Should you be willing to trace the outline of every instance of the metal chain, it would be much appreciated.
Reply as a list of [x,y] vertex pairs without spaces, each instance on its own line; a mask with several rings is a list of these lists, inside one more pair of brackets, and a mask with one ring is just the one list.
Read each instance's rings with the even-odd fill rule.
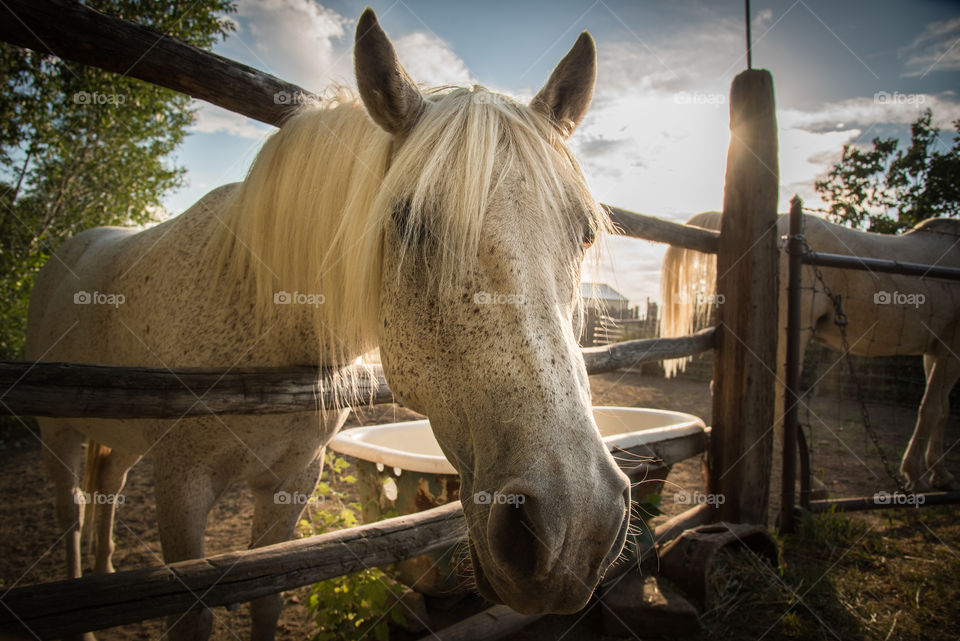
[[[877,434],[870,420],[862,384],[859,375],[855,372],[850,354],[850,347],[846,330],[848,319],[843,309],[842,302],[842,295],[833,293],[826,283],[818,265],[813,266],[815,276],[823,288],[823,293],[833,302],[834,312],[834,322],[840,333],[843,352],[843,358],[846,363],[849,375],[854,383],[864,429],[876,448],[886,473],[896,485],[900,493],[907,494],[908,492],[899,475],[895,472],[882,448]],[[809,244],[805,238],[803,238],[805,253],[811,251]]]

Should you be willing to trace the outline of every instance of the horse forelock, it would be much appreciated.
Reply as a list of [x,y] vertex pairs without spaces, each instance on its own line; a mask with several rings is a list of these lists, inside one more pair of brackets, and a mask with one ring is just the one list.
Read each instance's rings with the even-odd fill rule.
[[478,86],[471,88],[444,88],[442,93],[434,93],[427,113],[393,159],[375,208],[388,214],[402,209],[402,255],[418,247],[419,230],[429,229],[434,239],[435,255],[430,256],[429,274],[439,287],[455,287],[461,277],[468,273],[478,250],[480,236],[492,197],[512,178],[521,177],[529,211],[521,213],[536,220],[539,241],[548,243],[547,251],[558,249],[571,233],[581,237],[585,224],[597,231],[606,231],[609,225],[605,212],[596,205],[576,162],[553,125],[535,111],[507,97]]

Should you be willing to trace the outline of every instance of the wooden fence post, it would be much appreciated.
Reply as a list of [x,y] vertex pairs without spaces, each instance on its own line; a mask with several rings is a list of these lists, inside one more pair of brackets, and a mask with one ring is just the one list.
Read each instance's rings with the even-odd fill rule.
[[710,450],[710,492],[724,497],[717,517],[734,522],[766,523],[772,459],[777,345],[778,297],[777,208],[779,186],[777,130],[772,76],[765,70],[747,70],[737,76],[731,86],[730,121],[731,137],[726,169],[722,226],[717,262],[717,288],[718,318],[714,364],[713,423]]

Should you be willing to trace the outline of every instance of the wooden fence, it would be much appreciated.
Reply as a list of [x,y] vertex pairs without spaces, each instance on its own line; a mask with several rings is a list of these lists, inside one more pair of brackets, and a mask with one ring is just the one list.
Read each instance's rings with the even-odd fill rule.
[[[767,365],[775,360],[777,311],[776,208],[778,185],[777,141],[772,79],[767,71],[747,70],[736,77],[731,88],[731,140],[726,173],[723,228],[719,233],[605,206],[620,234],[719,255],[717,292],[727,301],[718,311],[718,326],[683,338],[636,340],[583,350],[588,372],[597,373],[648,361],[684,357],[715,349],[714,422],[709,446],[710,490],[727,496],[719,510],[694,508],[675,518],[660,534],[667,538],[708,519],[762,523],[766,520],[772,445],[773,377]],[[5,594],[0,612],[0,633],[55,637],[159,616],[195,606],[201,593],[206,606],[230,604],[370,566],[405,559],[463,537],[462,514],[457,503],[414,515],[304,540],[160,567],[16,589]],[[0,389],[5,388],[4,403],[15,413],[47,416],[124,417],[177,417],[208,413],[269,413],[311,410],[333,397],[323,370],[312,368],[234,370],[164,370],[65,363],[4,363],[0,363]],[[144,80],[203,100],[266,123],[281,124],[293,106],[273,99],[277,93],[312,95],[298,86],[150,30],[65,0],[8,0],[0,5],[0,40]],[[387,402],[392,397],[382,375],[375,372],[363,400]],[[203,593],[210,580],[222,586],[212,593]],[[228,571],[231,580],[219,583]]]

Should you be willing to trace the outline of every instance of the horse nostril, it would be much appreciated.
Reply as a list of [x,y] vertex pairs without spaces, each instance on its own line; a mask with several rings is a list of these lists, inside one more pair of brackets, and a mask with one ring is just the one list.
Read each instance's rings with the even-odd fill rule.
[[535,575],[544,558],[545,545],[540,539],[542,529],[538,523],[537,508],[531,497],[523,495],[510,495],[497,493],[493,496],[520,497],[512,502],[494,502],[491,507],[488,519],[488,543],[490,553],[495,563],[510,574]]

